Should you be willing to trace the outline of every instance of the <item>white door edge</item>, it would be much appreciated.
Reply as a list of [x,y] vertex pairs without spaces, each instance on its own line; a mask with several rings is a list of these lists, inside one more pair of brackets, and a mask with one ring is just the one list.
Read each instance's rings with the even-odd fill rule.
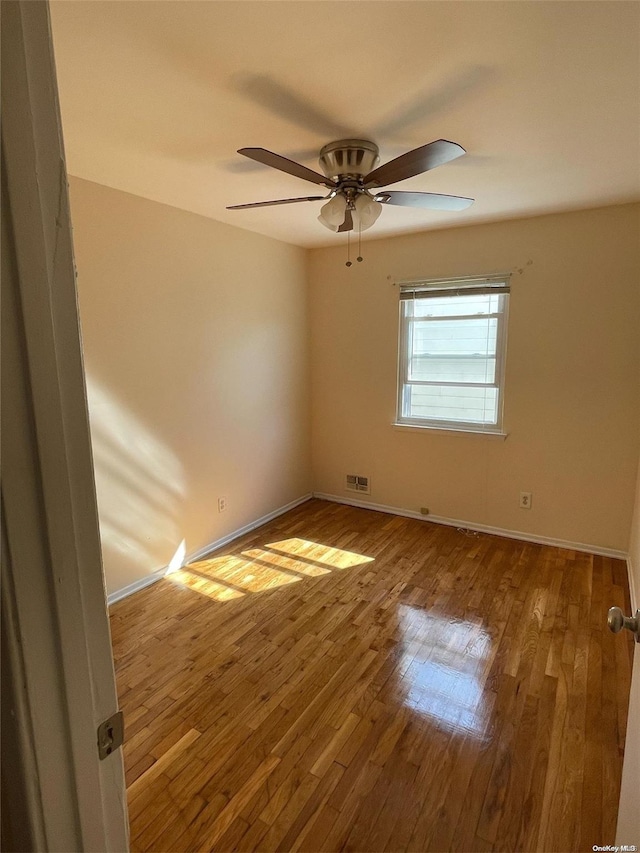
[[127,851],[128,847],[126,800],[121,749],[100,762],[97,749],[97,724],[118,710],[101,557],[79,327],[65,163],[47,2],[2,2],[3,78],[2,82],[3,224],[12,252],[2,286],[10,307],[3,336],[3,507],[8,559],[3,569],[14,602],[13,619],[8,625],[11,675],[22,680],[22,703],[14,713],[34,763],[27,770],[36,801],[24,799],[31,813],[24,816],[47,850]]

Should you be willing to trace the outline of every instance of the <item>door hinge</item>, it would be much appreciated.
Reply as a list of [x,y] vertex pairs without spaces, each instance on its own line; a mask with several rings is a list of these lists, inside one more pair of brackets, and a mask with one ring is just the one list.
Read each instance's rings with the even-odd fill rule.
[[97,734],[98,752],[100,760],[104,759],[123,744],[124,738],[124,716],[122,711],[118,711],[101,723],[97,730]]

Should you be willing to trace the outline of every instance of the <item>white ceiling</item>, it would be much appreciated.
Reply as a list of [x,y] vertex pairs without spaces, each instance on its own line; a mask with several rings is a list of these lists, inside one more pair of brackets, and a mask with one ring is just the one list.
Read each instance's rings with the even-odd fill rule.
[[459,214],[387,207],[366,237],[377,237],[488,220],[618,203],[640,199],[640,2],[513,2],[398,0],[230,0],[135,0],[131,2],[51,0],[51,13],[69,173],[305,247],[345,241],[316,222],[320,202],[241,211],[225,211],[225,205],[317,194],[317,186],[254,163],[235,153],[241,147],[264,147],[318,170],[317,153],[324,143],[347,136],[370,138],[381,147],[381,163],[439,137],[458,142],[469,152],[462,158],[392,188],[472,196],[476,204]]

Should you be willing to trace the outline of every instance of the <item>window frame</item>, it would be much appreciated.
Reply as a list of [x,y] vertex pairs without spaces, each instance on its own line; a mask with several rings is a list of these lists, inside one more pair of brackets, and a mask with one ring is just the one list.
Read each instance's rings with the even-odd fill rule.
[[[399,298],[398,364],[397,381],[396,417],[394,426],[442,431],[503,435],[504,392],[506,368],[506,357],[510,286],[510,274],[498,276],[488,276],[399,282],[401,294],[410,291],[438,291],[438,297],[472,295],[480,289],[489,289],[493,286],[502,287],[496,294],[502,297],[502,311],[481,315],[453,315],[440,318],[444,320],[453,318],[460,319],[495,318],[497,323],[496,338],[496,361],[494,382],[488,383],[458,382],[442,382],[426,380],[409,381],[409,337],[413,325],[406,313],[405,303],[411,300],[407,297]],[[497,423],[486,423],[437,418],[412,417],[406,413],[405,386],[423,386],[433,385],[454,387],[497,388]]]

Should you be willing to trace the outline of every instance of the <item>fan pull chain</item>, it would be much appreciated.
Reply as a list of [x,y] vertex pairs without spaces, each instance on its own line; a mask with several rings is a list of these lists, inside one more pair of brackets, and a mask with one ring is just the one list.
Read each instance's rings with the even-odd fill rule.
[[[350,258],[350,250],[351,248],[350,243],[350,239],[351,231],[347,231],[347,260],[345,265],[348,267],[352,267],[352,262]],[[361,254],[361,223],[358,223],[358,253],[357,262],[362,262],[363,258]]]

